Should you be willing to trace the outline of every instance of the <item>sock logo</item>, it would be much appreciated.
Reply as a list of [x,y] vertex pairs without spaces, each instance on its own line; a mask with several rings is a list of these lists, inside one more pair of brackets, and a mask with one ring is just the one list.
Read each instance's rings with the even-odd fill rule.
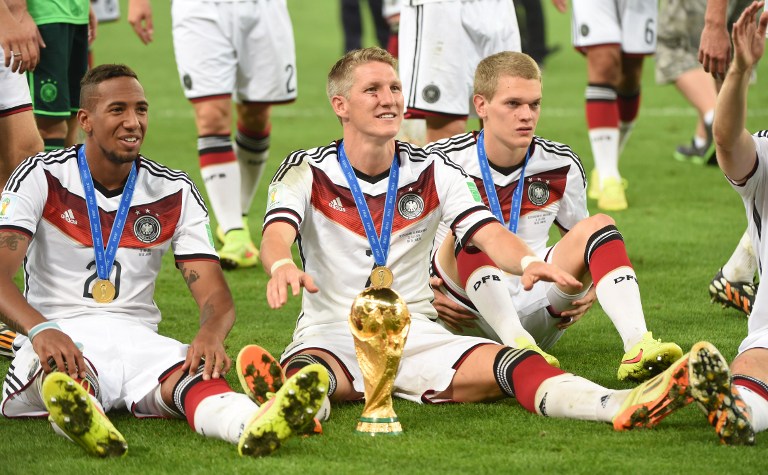
[[611,397],[611,395],[605,395],[600,398],[600,403],[602,407],[602,408],[606,408],[608,402]]
[[639,282],[638,282],[636,277],[632,275],[628,275],[624,276],[620,276],[613,279],[615,285],[623,281],[630,281],[634,280],[639,286]]
[[501,280],[499,276],[497,275],[486,275],[488,276],[483,276],[480,280],[476,281],[473,285],[474,290],[478,290],[480,286],[484,284],[485,282],[489,280],[496,281],[500,282]]
[[549,417],[548,416],[546,409],[546,400],[548,393],[545,393],[540,402],[538,408],[541,415],[545,417]]

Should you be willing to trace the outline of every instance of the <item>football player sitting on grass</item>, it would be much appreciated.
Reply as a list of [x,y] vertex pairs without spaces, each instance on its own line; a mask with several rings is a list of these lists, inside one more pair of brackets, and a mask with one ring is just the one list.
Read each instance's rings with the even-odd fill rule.
[[[288,380],[271,400],[260,406],[244,394],[233,392],[223,377],[231,364],[223,343],[235,320],[233,301],[211,242],[207,209],[198,191],[187,174],[167,168],[139,154],[148,126],[148,103],[135,73],[124,65],[101,65],[88,72],[81,82],[81,107],[76,117],[86,135],[85,144],[30,157],[15,170],[2,195],[3,211],[0,215],[0,318],[18,332],[15,357],[5,380],[0,410],[6,418],[48,416],[55,430],[82,446],[88,453],[103,457],[125,455],[129,445],[105,415],[112,409],[127,409],[138,417],[184,418],[200,434],[237,444],[240,455],[268,455],[292,434],[311,425],[328,387],[328,374],[321,365],[308,366]],[[172,248],[177,266],[199,308],[200,329],[189,346],[156,333],[161,316],[152,298],[163,255]],[[26,274],[23,295],[12,279],[23,261]]]

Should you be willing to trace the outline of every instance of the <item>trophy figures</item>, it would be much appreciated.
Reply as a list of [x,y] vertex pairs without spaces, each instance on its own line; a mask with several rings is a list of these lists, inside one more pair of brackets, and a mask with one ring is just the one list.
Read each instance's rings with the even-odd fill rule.
[[363,375],[365,390],[365,405],[356,430],[361,433],[367,433],[373,436],[379,434],[398,434],[402,432],[402,428],[394,411],[392,401],[392,392],[396,375],[410,325],[410,315],[404,300],[393,290],[386,287],[369,287],[359,294],[353,303],[349,319],[350,326],[354,339],[357,358]]

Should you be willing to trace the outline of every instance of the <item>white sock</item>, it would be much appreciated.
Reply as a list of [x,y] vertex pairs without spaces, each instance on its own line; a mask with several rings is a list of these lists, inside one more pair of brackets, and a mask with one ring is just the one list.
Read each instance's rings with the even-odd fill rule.
[[619,142],[618,157],[622,154],[628,141],[635,124],[635,121],[627,122],[621,121],[619,127]]
[[596,128],[589,130],[589,136],[596,169],[597,169],[601,181],[607,178],[613,178],[620,179],[618,167],[619,143],[619,128]]
[[632,268],[624,266],[613,270],[604,275],[596,285],[596,295],[601,306],[613,323],[622,339],[625,353],[641,340],[647,331],[636,274]]
[[700,149],[707,145],[707,141],[706,137],[700,137],[698,135],[694,136],[693,141],[695,146]]
[[207,397],[200,402],[195,411],[194,418],[194,426],[196,431],[202,435],[223,440],[237,444],[247,424],[260,407],[250,399],[247,395],[233,392],[227,392]]
[[225,232],[237,228],[242,228],[242,213],[240,205],[240,190],[241,182],[240,169],[237,161],[209,165],[201,168],[201,173],[208,196],[208,201],[219,224]]
[[611,422],[630,390],[617,391],[603,387],[586,379],[570,373],[566,373],[546,379],[536,391],[535,402],[537,413],[543,415],[551,417],[596,421]]
[[715,110],[711,109],[704,114],[702,118],[705,124],[708,125],[712,125],[712,124],[714,120],[714,116]]
[[754,276],[757,269],[757,262],[750,238],[746,231],[742,236],[735,250],[727,262],[723,267],[723,274],[726,279],[732,282],[753,282]]
[[572,303],[574,301],[583,298],[588,292],[592,285],[586,286],[585,284],[583,291],[574,295],[568,294],[560,290],[556,285],[552,285],[547,291],[547,297],[551,307],[555,312],[560,313],[573,308]]
[[738,385],[738,390],[742,398],[748,407],[749,407],[752,418],[752,425],[755,432],[760,432],[768,429],[768,401],[758,394],[746,387]]
[[237,131],[233,148],[240,167],[241,177],[241,204],[243,215],[247,215],[256,192],[265,168],[269,154],[270,136],[259,138],[248,137],[239,130]]
[[535,340],[530,333],[523,328],[507,288],[503,275],[499,269],[489,266],[483,266],[473,272],[467,280],[466,293],[479,312],[481,316],[500,338],[503,344],[516,348],[515,339],[522,337],[535,344]]

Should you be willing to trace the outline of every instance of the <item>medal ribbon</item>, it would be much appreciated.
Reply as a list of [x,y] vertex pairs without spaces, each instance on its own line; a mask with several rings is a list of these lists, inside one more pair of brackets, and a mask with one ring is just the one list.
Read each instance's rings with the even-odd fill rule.
[[379,266],[385,266],[389,250],[399,175],[399,160],[396,151],[390,170],[381,229],[381,237],[377,235],[372,217],[352,167],[346,155],[343,142],[338,147],[338,160],[347,181],[371,247],[375,262]]
[[124,188],[120,202],[105,250],[103,246],[102,230],[92,177],[86,159],[84,144],[78,149],[78,165],[85,196],[94,250],[98,278],[109,281],[110,272],[114,262],[119,243],[128,214],[133,193],[135,187],[137,171],[135,162],[133,163]]
[[[477,151],[479,167],[481,171],[483,184],[489,204],[489,208],[501,223],[506,226],[498,197],[485,150],[484,143],[484,130],[479,133],[477,140]],[[526,165],[529,159],[530,151],[530,147],[526,152],[518,183],[513,193],[508,226],[512,233],[516,233],[518,225],[521,207]]]

